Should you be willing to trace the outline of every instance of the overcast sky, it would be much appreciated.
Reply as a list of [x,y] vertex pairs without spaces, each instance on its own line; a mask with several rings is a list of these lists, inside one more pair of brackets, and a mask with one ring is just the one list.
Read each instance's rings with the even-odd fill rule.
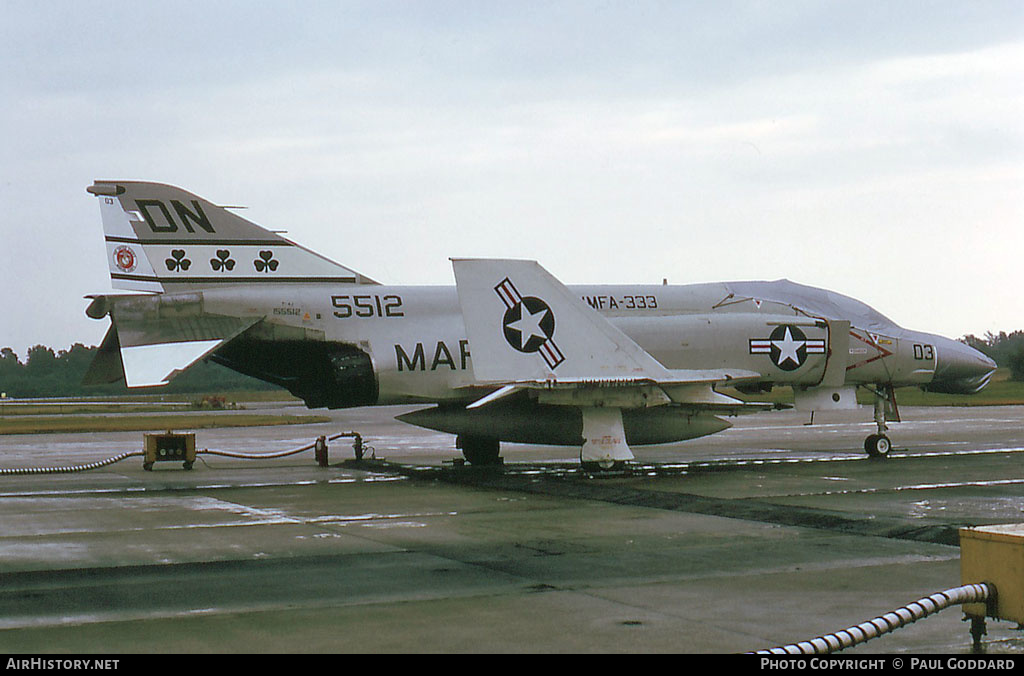
[[0,0],[0,304],[0,346],[12,346],[23,359],[30,345],[98,344],[108,323],[86,319],[84,295],[111,291],[97,203],[84,189],[95,179],[141,179],[177,184],[216,203],[249,206],[243,215],[386,284],[453,284],[449,256],[535,258],[566,283],[689,282],[786,278],[857,297],[906,327],[949,335],[1024,329],[1024,2],[1012,1],[517,2],[321,2],[30,2]]

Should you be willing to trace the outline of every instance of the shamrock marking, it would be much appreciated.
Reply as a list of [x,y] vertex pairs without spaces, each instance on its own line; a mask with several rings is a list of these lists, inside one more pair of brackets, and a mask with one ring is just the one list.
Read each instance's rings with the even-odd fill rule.
[[216,254],[216,258],[211,258],[210,261],[211,266],[214,271],[231,271],[235,266],[235,260],[231,259],[229,250],[217,250]]
[[191,265],[191,261],[185,257],[186,253],[184,250],[177,249],[170,252],[171,258],[166,259],[165,262],[168,271],[187,271]]
[[268,250],[261,250],[259,253],[259,258],[254,261],[254,267],[259,272],[275,272],[279,265],[279,261],[273,258],[274,255],[272,251]]

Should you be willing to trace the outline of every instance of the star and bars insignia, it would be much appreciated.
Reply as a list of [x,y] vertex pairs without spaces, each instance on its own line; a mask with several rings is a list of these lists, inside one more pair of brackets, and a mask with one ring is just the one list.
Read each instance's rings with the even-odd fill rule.
[[546,302],[534,296],[523,297],[507,277],[493,289],[507,307],[502,320],[504,336],[509,345],[518,352],[529,353],[539,352],[549,368],[554,369],[566,359],[553,340],[555,325],[554,313]]
[[787,371],[793,371],[805,364],[808,354],[826,354],[826,343],[824,339],[808,339],[799,327],[790,325],[780,325],[775,328],[768,338],[749,339],[749,354],[767,354],[778,368]]

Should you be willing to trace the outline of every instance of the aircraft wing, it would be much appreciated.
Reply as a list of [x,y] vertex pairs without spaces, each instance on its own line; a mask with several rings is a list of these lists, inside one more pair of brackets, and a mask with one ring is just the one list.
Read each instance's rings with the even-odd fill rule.
[[473,404],[477,408],[524,389],[542,390],[544,403],[584,406],[645,407],[672,403],[711,407],[724,404],[732,410],[745,406],[739,400],[714,392],[712,385],[759,378],[761,373],[740,369],[674,370],[666,368],[632,339],[581,300],[535,261],[498,259],[453,259],[458,294],[473,358],[474,377],[478,385],[493,385],[499,388]]

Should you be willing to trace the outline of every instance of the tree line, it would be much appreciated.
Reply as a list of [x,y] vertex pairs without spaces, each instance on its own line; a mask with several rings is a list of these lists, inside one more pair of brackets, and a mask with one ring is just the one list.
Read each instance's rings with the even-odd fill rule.
[[1011,333],[1001,332],[997,334],[987,331],[983,339],[973,335],[964,336],[961,341],[982,352],[992,359],[1001,367],[1009,368],[1011,375],[1011,379],[1017,381],[1024,381],[1024,331],[1015,331]]
[[[82,380],[99,348],[76,343],[66,350],[55,351],[49,347],[40,344],[30,348],[23,362],[9,346],[0,350],[0,393],[12,398],[61,397],[117,395],[147,391],[134,389],[130,390],[123,384],[84,386]],[[279,389],[275,386],[237,373],[212,362],[200,362],[165,386],[154,389],[159,393],[181,394]]]
[[[66,350],[55,351],[49,347],[40,344],[30,348],[23,362],[9,346],[0,350],[0,393],[13,398],[93,396],[128,394],[129,390],[122,384],[83,386],[82,380],[99,347],[76,343]],[[203,361],[158,390],[162,393],[179,394],[280,389],[275,386],[235,372],[214,363]],[[1024,331],[1015,331],[1008,334],[987,332],[984,337],[966,335],[961,341],[979,350],[994,360],[998,365],[1009,369],[1013,380],[1024,381]]]

